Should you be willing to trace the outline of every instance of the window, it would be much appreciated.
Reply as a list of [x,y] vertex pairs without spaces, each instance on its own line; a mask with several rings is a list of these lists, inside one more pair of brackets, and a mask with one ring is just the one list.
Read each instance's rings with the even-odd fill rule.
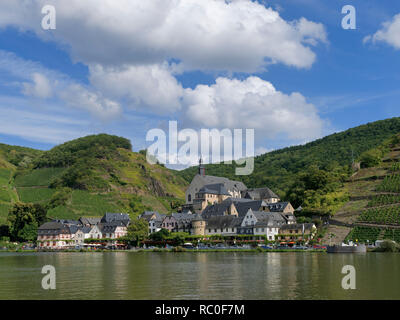
[[191,202],[191,195],[189,193],[188,198],[188,202]]

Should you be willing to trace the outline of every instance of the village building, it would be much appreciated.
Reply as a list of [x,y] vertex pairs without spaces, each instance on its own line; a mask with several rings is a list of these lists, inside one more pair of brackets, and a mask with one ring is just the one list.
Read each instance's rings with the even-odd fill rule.
[[206,222],[205,229],[205,235],[237,235],[237,229],[240,227],[242,219],[232,215],[228,215],[226,216],[213,216],[209,218]]
[[173,228],[173,232],[185,232],[190,233],[192,228],[192,222],[195,217],[195,215],[194,214],[182,213],[172,213],[172,217],[174,217],[176,222],[176,225],[174,230]]
[[223,202],[208,206],[203,210],[202,215],[204,218],[208,218],[212,216],[229,215],[234,215],[240,217],[244,217],[250,208],[254,211],[262,211],[269,212],[269,207],[265,202],[261,200],[255,200],[239,198],[227,198]]
[[276,203],[272,203],[268,204],[268,207],[271,212],[278,212],[282,214],[282,215],[285,219],[287,224],[292,224],[296,223],[296,219],[294,213],[294,209],[290,202],[280,202]]
[[128,214],[122,213],[107,213],[101,218],[100,223],[109,223],[119,221],[123,221],[127,224],[129,224],[130,220],[130,218]]
[[38,234],[37,239],[38,243],[38,247],[44,249],[59,249],[64,248],[68,246],[71,239],[70,229],[68,226],[55,221],[45,223],[38,228]]
[[301,224],[286,224],[281,226],[279,231],[278,240],[285,242],[290,242],[294,243],[298,241],[305,241],[313,239],[317,231],[316,226],[312,223],[305,223]]
[[165,214],[161,214],[155,211],[146,211],[137,218],[146,220],[149,225],[149,234],[160,231],[162,227],[162,222],[166,215]]
[[262,200],[268,204],[272,203],[276,203],[280,201],[280,198],[271,190],[267,187],[262,188],[250,189],[249,189],[243,192],[243,198],[254,200]]
[[171,232],[177,228],[177,222],[174,216],[170,215],[166,215],[162,222],[162,228],[167,230]]
[[91,227],[99,224],[101,220],[101,218],[95,217],[82,217],[77,221],[79,221],[81,225],[89,227]]
[[228,194],[233,198],[241,198],[241,193],[248,189],[242,182],[238,181],[234,181],[227,178],[214,176],[210,176],[205,174],[205,168],[200,158],[198,172],[193,179],[191,183],[185,193],[185,197],[186,205],[189,209],[193,204],[197,194],[200,190],[202,188],[207,185],[223,184]]
[[127,224],[123,221],[112,221],[112,222],[101,224],[100,226],[102,237],[102,238],[109,239],[117,239],[127,235]]
[[193,209],[196,213],[200,213],[209,205],[220,203],[226,199],[231,197],[230,193],[226,189],[223,183],[218,183],[216,184],[211,184],[203,186],[200,190],[196,193],[195,198],[193,201]]
[[279,232],[279,228],[283,225],[287,223],[286,222],[282,215],[274,212],[256,211],[249,209],[245,216],[243,218],[241,224],[239,229],[238,227],[238,234],[255,235],[266,235],[267,240],[274,241],[276,236]]

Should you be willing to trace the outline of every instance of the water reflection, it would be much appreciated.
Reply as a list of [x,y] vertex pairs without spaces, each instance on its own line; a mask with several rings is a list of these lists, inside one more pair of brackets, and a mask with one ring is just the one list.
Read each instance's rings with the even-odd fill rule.
[[[400,294],[400,254],[374,253],[362,254],[282,253],[171,253],[142,253],[115,252],[105,253],[0,253],[0,299],[7,299],[400,299]],[[57,290],[42,290],[41,285],[42,276],[41,269],[46,264],[56,266]],[[341,272],[343,265],[353,265],[356,270],[356,290],[343,290],[340,284],[344,276]]]

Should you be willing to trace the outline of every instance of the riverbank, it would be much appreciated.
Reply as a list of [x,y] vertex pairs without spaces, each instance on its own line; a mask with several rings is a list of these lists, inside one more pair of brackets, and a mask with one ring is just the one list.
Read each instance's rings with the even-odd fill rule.
[[87,253],[87,252],[94,253],[114,252],[137,253],[151,252],[168,253],[176,253],[181,252],[196,253],[219,252],[253,252],[257,253],[272,252],[326,252],[326,249],[311,249],[307,250],[291,249],[265,249],[261,248],[247,249],[186,249],[182,248],[172,249],[157,248],[153,249],[114,250],[101,249],[95,250],[77,250],[73,249],[59,250],[1,250],[0,252],[37,253],[42,252],[65,253],[69,252],[74,253],[78,252]]

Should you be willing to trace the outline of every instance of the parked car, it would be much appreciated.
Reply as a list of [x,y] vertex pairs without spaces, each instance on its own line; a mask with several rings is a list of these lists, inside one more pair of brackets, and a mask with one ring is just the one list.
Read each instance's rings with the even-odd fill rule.
[[303,246],[299,245],[300,246],[294,246],[293,249],[303,250],[307,250],[310,249],[306,246]]
[[188,249],[195,249],[194,245],[191,243],[184,243],[183,246],[183,248]]
[[261,248],[266,249],[273,249],[273,247],[265,245],[262,245]]

